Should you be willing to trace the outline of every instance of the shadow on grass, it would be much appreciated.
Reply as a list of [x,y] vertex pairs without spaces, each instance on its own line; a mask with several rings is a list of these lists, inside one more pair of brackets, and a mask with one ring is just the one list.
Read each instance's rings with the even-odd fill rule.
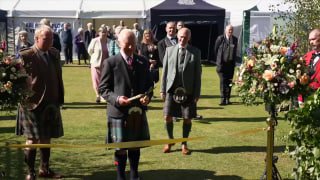
[[[208,180],[219,179],[224,180],[222,179],[229,180],[238,180],[242,179],[241,177],[233,175],[219,175],[221,176],[215,175],[214,171],[197,170],[191,169],[168,169],[164,170],[154,170],[140,171],[139,174],[141,177],[141,179],[150,180],[164,180],[162,179],[171,180],[176,180],[180,179],[187,180]],[[104,179],[116,179],[116,172],[114,171],[100,171],[96,172],[93,172],[92,175],[88,176],[82,176],[74,177],[73,175],[73,178],[80,178],[85,180]],[[129,179],[129,172],[126,172],[127,175],[127,179]]]
[[0,121],[3,120],[15,120],[16,118],[16,116],[14,115],[3,115],[5,116],[0,116]]
[[3,133],[14,133],[15,131],[15,127],[0,127],[0,134]]
[[106,103],[99,103],[99,104],[95,102],[66,102],[68,103],[64,103],[63,108],[64,109],[105,109],[107,105]]
[[17,180],[24,179],[25,172],[24,167],[24,154],[22,149],[11,149],[7,147],[0,147],[0,160],[1,158],[0,168],[1,174],[2,172],[4,176],[2,177],[0,177],[1,180]]
[[[251,152],[266,152],[266,146],[230,146],[226,147],[214,147],[210,149],[206,149],[198,150],[194,149],[191,151],[195,152],[199,152],[213,154],[233,153]],[[277,153],[284,152],[286,147],[287,146],[274,146],[274,152]],[[292,149],[295,147],[291,146],[288,148]]]
[[205,124],[211,124],[213,122],[222,122],[226,121],[235,122],[261,122],[266,121],[267,117],[267,116],[265,117],[252,117],[236,118],[237,117],[233,118],[219,118],[221,117],[217,118],[208,118],[204,117],[203,119],[199,120],[194,120],[194,121]]

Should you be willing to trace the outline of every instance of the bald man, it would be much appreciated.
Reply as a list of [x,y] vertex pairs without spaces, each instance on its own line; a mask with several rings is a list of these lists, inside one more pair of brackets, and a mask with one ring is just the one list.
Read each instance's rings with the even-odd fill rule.
[[[311,51],[307,52],[304,56],[305,62],[306,60],[306,64],[309,68],[309,71],[310,81],[309,85],[311,89],[316,90],[320,87],[320,62],[319,64],[320,58],[320,29],[313,29],[309,34],[309,44],[311,48]],[[304,98],[301,96],[300,95],[298,99],[299,105],[303,104]]]
[[[120,32],[118,37],[120,52],[104,61],[101,76],[101,81],[99,87],[99,92],[104,99],[108,102],[107,108],[108,120],[108,137],[107,141],[112,143],[121,142],[145,140],[149,140],[150,138],[148,125],[146,115],[147,105],[150,101],[153,82],[149,70],[148,62],[144,57],[134,54],[136,47],[136,39],[134,34],[130,29],[125,29]],[[124,180],[127,157],[129,158],[130,166],[130,180],[139,180],[138,167],[140,156],[140,148],[129,149],[116,149],[114,156],[117,169],[117,180]],[[144,96],[133,99],[131,98],[140,94]]]
[[[181,28],[178,32],[178,44],[167,48],[163,60],[163,66],[161,86],[160,91],[160,95],[165,102],[163,110],[164,111],[165,127],[169,138],[173,140],[173,117],[183,117],[183,129],[182,134],[183,138],[188,138],[192,124],[191,120],[196,117],[196,103],[200,97],[201,81],[201,54],[200,50],[187,44],[191,37],[191,31],[187,28]],[[189,155],[190,151],[187,146],[187,142],[182,142],[182,155]],[[167,144],[163,149],[163,153],[170,153],[173,144]]]
[[219,105],[223,106],[231,104],[230,98],[231,94],[231,85],[234,73],[234,70],[236,62],[236,57],[237,45],[238,39],[234,36],[233,35],[233,27],[232,25],[228,25],[225,29],[225,33],[224,34],[219,36],[216,41],[214,50],[216,57],[216,63],[217,67],[216,70],[219,76],[220,82],[220,94],[221,100]]

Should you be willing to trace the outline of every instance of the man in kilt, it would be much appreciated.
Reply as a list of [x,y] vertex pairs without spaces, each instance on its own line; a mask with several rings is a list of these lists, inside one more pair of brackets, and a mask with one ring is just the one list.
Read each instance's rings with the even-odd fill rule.
[[[164,108],[165,126],[169,139],[174,139],[173,132],[173,122],[172,117],[183,117],[183,132],[182,134],[183,138],[188,138],[192,124],[191,120],[196,117],[196,103],[200,97],[201,79],[201,53],[199,49],[188,44],[191,37],[191,31],[187,28],[181,28],[178,32],[178,44],[167,48],[163,60],[162,82],[161,83],[160,94],[163,100],[165,100]],[[189,155],[190,151],[187,146],[187,142],[182,142],[182,155]],[[166,144],[163,150],[164,153],[169,153],[173,144]]]
[[[18,108],[16,134],[19,135],[24,135],[27,139],[25,144],[50,144],[51,138],[58,138],[63,136],[63,129],[61,115],[59,106],[64,103],[64,91],[60,61],[60,54],[58,50],[52,47],[53,37],[53,31],[49,26],[43,25],[36,29],[34,39],[35,43],[31,48],[20,50],[20,56],[27,73],[30,75],[28,82],[29,87],[33,92],[33,94],[22,102],[21,103]],[[40,160],[39,177],[50,178],[61,178],[62,176],[54,172],[49,168],[50,148],[40,148]],[[25,156],[25,161],[28,166],[29,171],[25,178],[31,180],[36,178],[35,167],[36,149],[32,148],[27,148],[24,150]]]
[[[147,104],[149,103],[153,86],[152,78],[149,72],[149,68],[148,62],[144,57],[134,54],[136,47],[136,41],[134,33],[128,29],[124,29],[120,33],[118,37],[121,52],[103,61],[103,67],[101,73],[101,81],[99,87],[99,92],[103,98],[107,100],[108,129],[107,142],[113,142],[111,143],[144,140],[149,140],[150,138],[148,125],[146,116]],[[130,166],[130,180],[139,180],[138,167],[140,156],[140,148],[130,148],[128,149],[116,149],[114,156],[117,169],[117,180],[125,180],[125,170],[127,158],[129,158]]]

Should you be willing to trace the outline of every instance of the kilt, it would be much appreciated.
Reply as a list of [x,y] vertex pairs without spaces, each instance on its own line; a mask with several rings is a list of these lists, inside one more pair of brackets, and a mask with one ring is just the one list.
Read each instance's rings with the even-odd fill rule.
[[23,135],[27,137],[27,138],[42,139],[58,138],[64,135],[61,114],[60,109],[58,105],[52,104],[40,104],[37,108],[33,110],[29,110],[19,104],[17,115],[16,135]]
[[133,117],[128,116],[123,118],[119,118],[109,117],[108,115],[108,126],[107,139],[106,143],[111,143],[124,142],[135,141],[150,140],[149,128],[145,111],[144,112],[143,110],[141,115],[133,115]]
[[196,104],[194,101],[194,100],[193,96],[188,95],[187,98],[187,100],[183,103],[179,104],[174,101],[173,98],[173,93],[167,93],[163,110],[164,116],[179,117],[181,117],[185,119],[191,119],[196,117]]

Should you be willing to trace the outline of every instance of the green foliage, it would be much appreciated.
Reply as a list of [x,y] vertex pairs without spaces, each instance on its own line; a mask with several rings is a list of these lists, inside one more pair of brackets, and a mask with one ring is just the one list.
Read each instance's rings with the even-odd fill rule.
[[288,136],[288,139],[296,144],[296,148],[289,153],[291,157],[296,160],[297,164],[297,168],[295,171],[295,173],[299,179],[320,179],[320,95],[320,90],[317,90],[315,94],[309,97],[305,104],[303,108],[292,110],[287,113],[286,118],[290,121],[291,130]]
[[307,52],[308,46],[308,35],[311,30],[315,28],[319,28],[320,22],[320,0],[313,0],[309,1],[303,0],[284,0],[285,5],[289,6],[289,9],[285,12],[281,12],[277,6],[272,6],[271,9],[276,12],[280,12],[280,15],[278,18],[283,20],[286,22],[283,26],[284,33],[294,39],[299,41],[299,48],[301,52]]

